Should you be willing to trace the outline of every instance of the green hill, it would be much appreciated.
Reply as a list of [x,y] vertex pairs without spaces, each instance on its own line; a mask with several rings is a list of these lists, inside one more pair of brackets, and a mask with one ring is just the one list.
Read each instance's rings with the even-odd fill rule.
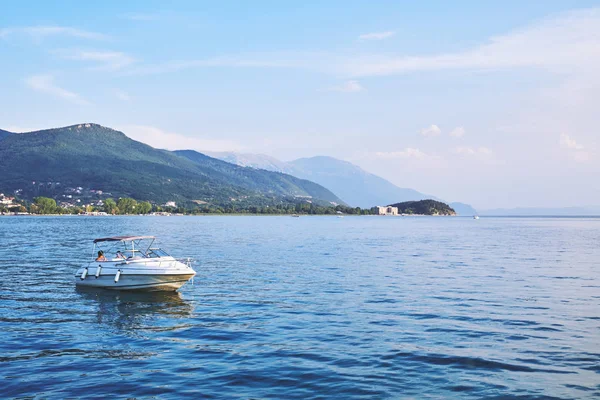
[[201,167],[221,171],[233,180],[231,182],[249,189],[274,193],[286,194],[294,196],[303,197],[309,196],[319,199],[334,202],[340,204],[345,204],[326,188],[313,182],[282,173],[239,166],[213,158],[192,150],[179,150],[172,153],[191,161]]
[[283,174],[241,167],[202,155],[190,158],[186,152],[175,153],[155,148],[128,138],[124,133],[95,124],[83,124],[66,127],[19,134],[7,134],[0,142],[0,190],[8,191],[23,189],[22,196],[28,198],[38,194],[39,190],[32,182],[59,182],[61,187],[82,187],[110,192],[115,196],[128,196],[142,200],[150,200],[158,202],[199,200],[217,204],[224,204],[241,199],[250,199],[257,203],[267,203],[280,200],[297,201],[303,197],[312,197],[315,201],[323,203],[333,202],[342,203],[334,194],[319,185]]
[[434,215],[456,215],[455,210],[449,206],[449,205],[439,201],[428,199],[427,200],[413,201],[409,201],[389,205],[393,207],[398,207],[398,212],[402,214]]

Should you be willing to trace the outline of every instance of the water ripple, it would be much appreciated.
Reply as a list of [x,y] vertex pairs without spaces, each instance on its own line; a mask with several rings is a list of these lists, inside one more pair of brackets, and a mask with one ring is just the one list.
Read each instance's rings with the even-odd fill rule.
[[[476,223],[466,218],[382,218],[196,217],[166,218],[122,217],[48,217],[44,218],[0,217],[0,382],[0,398],[299,398],[346,398],[585,399],[600,398],[600,316],[600,268],[600,219],[487,218]],[[90,241],[95,237],[134,233],[158,235],[163,246],[174,254],[199,259],[194,285],[188,283],[180,293],[132,293],[74,289],[72,273],[90,254]]]

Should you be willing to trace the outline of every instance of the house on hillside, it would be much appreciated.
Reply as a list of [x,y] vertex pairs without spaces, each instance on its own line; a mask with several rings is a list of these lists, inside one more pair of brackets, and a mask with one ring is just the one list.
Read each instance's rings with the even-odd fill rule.
[[9,205],[13,205],[14,197],[5,197],[4,194],[0,194],[0,204],[3,205],[7,206]]
[[397,207],[385,206],[377,206],[378,215],[388,215],[397,216],[398,214],[398,209]]

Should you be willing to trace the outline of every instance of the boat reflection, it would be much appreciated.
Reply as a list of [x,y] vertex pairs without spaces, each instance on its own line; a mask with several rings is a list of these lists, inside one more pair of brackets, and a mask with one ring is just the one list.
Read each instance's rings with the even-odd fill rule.
[[113,330],[137,336],[143,336],[145,331],[168,331],[177,329],[184,324],[184,320],[191,316],[193,309],[192,303],[183,299],[182,295],[178,292],[137,292],[117,291],[94,288],[85,288],[79,287],[75,289],[83,299],[93,301],[87,305],[97,306],[96,315],[96,322],[101,325],[106,325]]

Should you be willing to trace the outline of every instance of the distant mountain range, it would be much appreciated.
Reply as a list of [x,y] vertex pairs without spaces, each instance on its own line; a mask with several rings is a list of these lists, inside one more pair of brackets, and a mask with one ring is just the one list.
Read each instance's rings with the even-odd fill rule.
[[[261,154],[219,153],[201,153],[191,150],[166,151],[157,149],[129,138],[124,133],[96,124],[89,123],[20,134],[0,130],[0,190],[8,191],[23,189],[23,195],[31,197],[40,193],[32,187],[32,182],[59,182],[64,186],[87,187],[112,193],[116,196],[130,196],[140,200],[165,201],[198,201],[216,204],[223,204],[242,200],[266,204],[275,200],[298,201],[311,200],[323,205],[334,203],[364,208],[401,202],[439,198],[408,188],[402,188],[351,163],[330,157],[319,156],[286,162]],[[466,203],[448,203],[460,215],[474,215],[478,212]]]
[[589,206],[585,207],[566,207],[544,208],[528,207],[510,208],[482,210],[479,215],[492,216],[600,216],[600,206]]
[[199,201],[217,204],[223,204],[235,201],[251,201],[258,204],[267,204],[282,200],[291,201],[303,201],[310,198],[314,202],[326,204],[343,202],[329,190],[313,182],[281,173],[242,167],[191,151],[176,153],[155,148],[128,138],[124,133],[95,124],[81,124],[66,127],[19,134],[15,134],[5,131],[0,131],[0,191],[23,190],[23,196],[36,194],[33,182],[58,183],[62,186],[85,187],[111,192],[118,196],[129,196],[140,200],[167,201]]
[[[419,192],[409,188],[401,188],[386,180],[376,175],[372,174],[349,162],[325,156],[302,158],[288,162],[284,162],[269,156],[258,154],[249,154],[229,152],[207,152],[212,156],[238,165],[286,173],[301,178],[313,181],[329,189],[351,206],[365,208],[399,202],[430,199],[439,200],[437,197]],[[460,215],[476,215],[477,211],[468,204],[455,202],[448,204]]]
[[302,158],[290,162],[292,169],[290,174],[317,182],[331,190],[350,205],[364,208],[404,201],[430,199],[434,196],[424,194],[412,189],[397,187],[390,182],[380,177],[365,171],[359,167],[349,162],[336,159],[331,157],[318,156],[309,158]]
[[474,216],[479,214],[477,210],[472,207],[471,205],[459,202],[453,202],[448,204],[452,207],[459,216]]
[[8,135],[12,135],[12,133],[4,130],[0,129],[0,140],[5,139],[3,138],[10,136]]
[[295,172],[293,166],[288,163],[279,160],[273,157],[262,154],[241,153],[231,152],[220,152],[202,151],[202,153],[214,158],[244,167],[248,167],[278,172],[287,173]]

